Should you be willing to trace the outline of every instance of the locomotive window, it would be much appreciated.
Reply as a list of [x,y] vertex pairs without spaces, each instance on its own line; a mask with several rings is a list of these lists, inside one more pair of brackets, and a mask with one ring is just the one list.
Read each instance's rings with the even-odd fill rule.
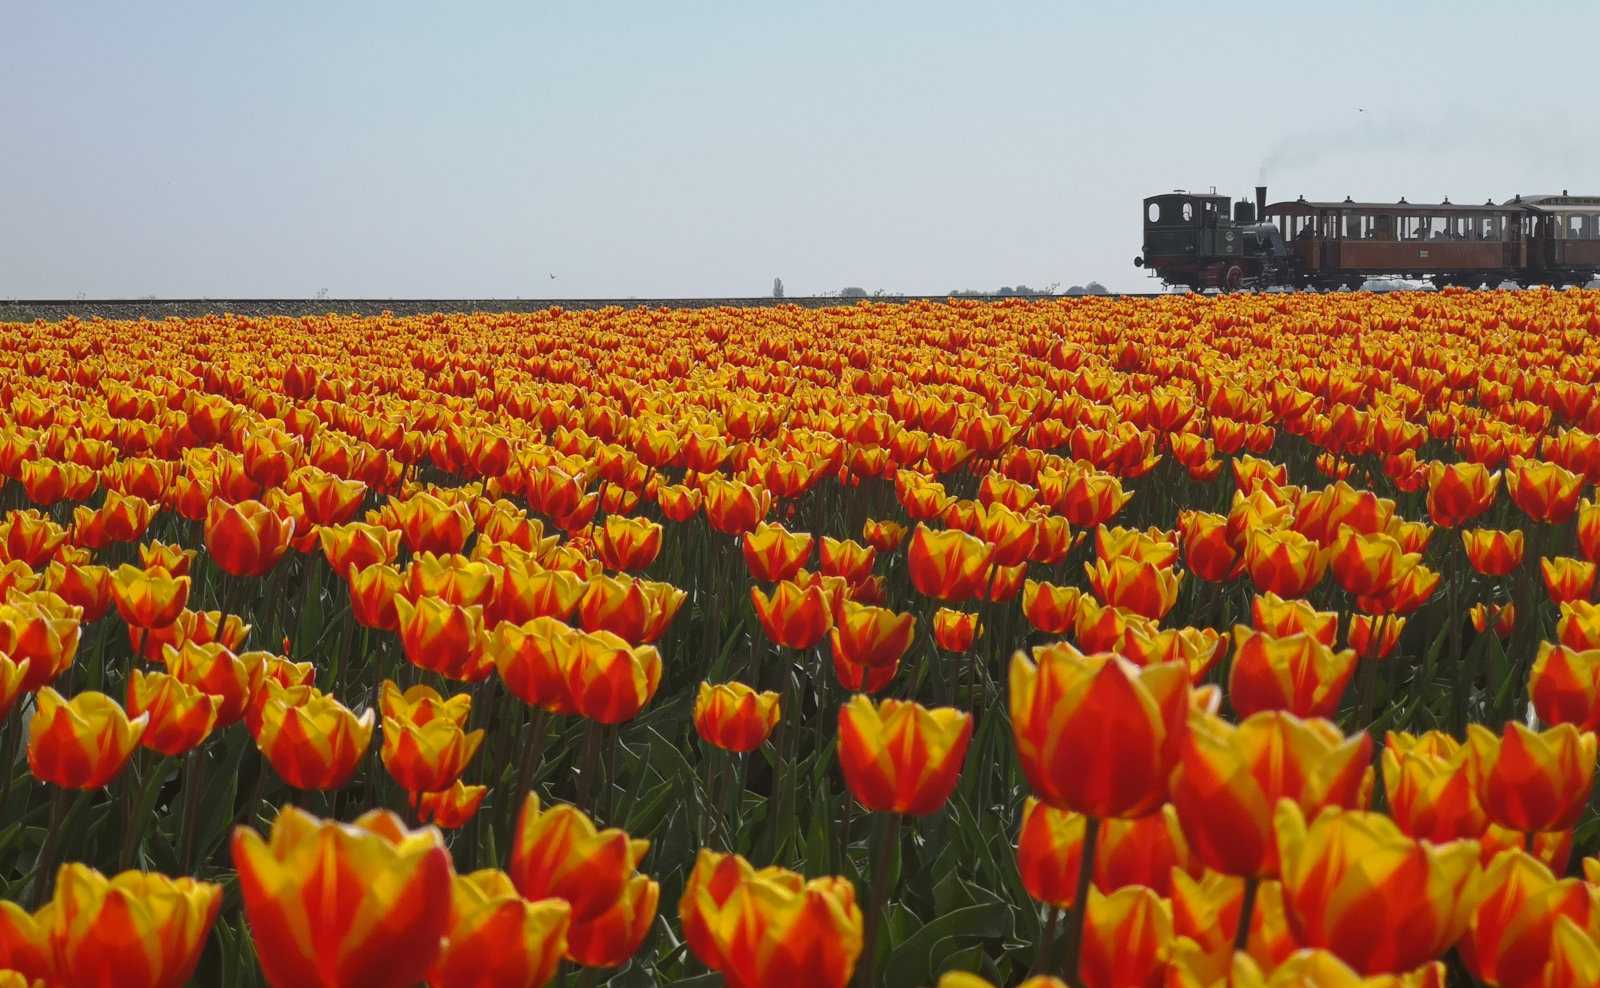
[[1161,213],[1160,203],[1152,202],[1147,205],[1147,222],[1153,224],[1159,224]]
[[1185,222],[1192,222],[1194,215],[1193,203],[1188,202],[1184,202],[1181,211],[1182,217]]

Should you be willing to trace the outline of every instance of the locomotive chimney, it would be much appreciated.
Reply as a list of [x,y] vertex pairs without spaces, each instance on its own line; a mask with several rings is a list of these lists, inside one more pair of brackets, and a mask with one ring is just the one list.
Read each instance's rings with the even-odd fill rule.
[[1255,188],[1256,214],[1258,222],[1266,222],[1265,214],[1267,199],[1267,186],[1258,184]]

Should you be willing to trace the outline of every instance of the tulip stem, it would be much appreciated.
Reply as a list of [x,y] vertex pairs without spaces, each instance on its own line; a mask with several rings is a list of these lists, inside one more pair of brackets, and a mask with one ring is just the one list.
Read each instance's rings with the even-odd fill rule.
[[543,707],[535,707],[528,726],[528,734],[518,775],[515,797],[509,807],[511,816],[509,825],[515,827],[516,817],[525,801],[542,759],[549,714]]
[[342,696],[344,683],[349,673],[349,667],[354,664],[350,653],[354,638],[355,621],[348,621],[342,630],[339,645],[333,657],[333,670],[330,684],[335,696]]
[[238,771],[242,779],[242,766],[251,753],[255,754],[254,762],[257,770],[249,791],[242,803],[238,803],[235,808],[233,825],[254,824],[255,811],[261,800],[268,767],[253,745],[248,747],[241,754]]
[[1358,659],[1359,693],[1359,704],[1356,725],[1358,729],[1364,730],[1371,726],[1374,714],[1377,668],[1377,661],[1373,659]]
[[[84,672],[90,683],[87,688],[102,692],[106,676],[106,657],[109,640],[112,636],[110,622],[100,621],[94,625],[94,659]],[[66,675],[70,678],[69,687],[75,689],[78,675],[78,664],[75,663]]]
[[702,755],[705,769],[703,811],[700,818],[699,839],[703,846],[711,846],[719,830],[716,819],[717,811],[716,789],[717,765],[713,755],[713,749],[707,744]]
[[614,819],[618,811],[616,804],[620,787],[617,772],[618,752],[621,746],[620,739],[620,725],[609,725],[604,730],[603,736],[605,769],[604,784],[600,801],[605,808],[605,815],[608,820]]
[[53,889],[54,871],[59,853],[69,805],[74,794],[72,790],[57,786],[52,787],[48,828],[35,863],[29,889],[21,899],[31,909],[36,909],[48,900]]
[[1089,889],[1097,853],[1101,824],[1100,818],[1093,815],[1086,815],[1077,883],[1067,933],[1068,940],[1063,975],[1069,985],[1080,986],[1082,982],[1078,971],[1083,931],[1086,917]]
[[727,849],[733,852],[735,841],[734,836],[744,784],[744,772],[747,762],[745,756],[731,752],[727,752],[727,773],[724,779],[725,784],[721,804],[721,819],[724,830],[724,842]]
[[[119,870],[125,870],[133,865],[136,853],[143,840],[149,817],[154,808],[164,777],[164,763],[155,753],[140,748],[124,771],[123,776],[126,811],[123,836],[119,857]],[[135,783],[135,769],[138,770],[139,782]]]
[[[1447,584],[1447,616],[1451,623],[1449,652],[1456,664],[1452,705],[1453,733],[1457,738],[1464,739],[1466,735],[1469,690],[1471,685],[1466,661],[1461,646],[1461,623],[1464,615],[1460,609],[1460,593],[1457,580],[1453,578]],[[1486,629],[1493,633],[1493,624],[1486,624]]]
[[195,831],[198,823],[201,788],[204,784],[205,764],[201,749],[197,746],[188,753],[185,766],[184,796],[181,820],[180,847],[179,857],[181,873],[187,875],[193,866]]
[[[21,709],[13,709],[7,718],[3,731],[3,742],[0,742],[3,752],[0,756],[0,769],[5,772],[4,780],[0,784],[0,818],[11,818],[5,814],[5,807],[8,802],[14,779],[20,774],[16,763],[22,728]],[[26,700],[17,701],[17,707],[20,708]]]
[[1243,896],[1234,938],[1234,952],[1246,951],[1248,943],[1260,880],[1256,875],[1245,876]]
[[581,768],[579,782],[579,805],[592,816],[598,815],[594,801],[596,776],[599,770],[599,737],[602,727],[598,722],[590,721],[586,726]]
[[1046,906],[1046,920],[1036,950],[1035,958],[1029,976],[1038,975],[1047,970],[1052,959],[1051,951],[1062,911],[1055,904]]
[[855,978],[856,988],[870,988],[875,982],[876,959],[878,934],[884,923],[891,869],[899,833],[900,815],[895,813],[884,813],[879,817],[869,901],[865,917],[863,949],[857,964]]
[[218,596],[218,620],[212,637],[214,642],[225,643],[223,635],[229,611],[230,593],[231,585],[225,574],[220,581]]

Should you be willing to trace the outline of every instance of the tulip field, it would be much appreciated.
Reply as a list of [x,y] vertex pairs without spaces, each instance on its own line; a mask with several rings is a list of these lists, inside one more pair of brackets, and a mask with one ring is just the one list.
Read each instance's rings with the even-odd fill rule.
[[1265,988],[1576,988],[1600,986],[1600,816],[1593,790],[1600,711],[1600,291],[1186,296],[413,316],[239,317],[0,325],[0,988],[530,988],[534,986]]

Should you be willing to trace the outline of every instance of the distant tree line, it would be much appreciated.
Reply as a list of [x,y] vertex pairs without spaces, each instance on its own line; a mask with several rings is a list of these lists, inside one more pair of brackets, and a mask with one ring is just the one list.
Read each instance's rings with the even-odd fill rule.
[[1040,289],[1035,289],[1020,283],[1015,286],[1002,286],[995,290],[955,290],[948,293],[951,297],[970,296],[1030,297],[1054,296],[1061,293],[1069,296],[1090,295],[1106,295],[1109,291],[1098,281],[1091,281],[1084,285],[1072,285],[1063,292],[1059,291],[1059,283],[1053,283]]
[[[1006,285],[994,290],[964,289],[947,292],[948,297],[1048,297],[1060,295],[1075,296],[1109,294],[1108,289],[1097,281],[1091,281],[1084,285],[1073,284],[1062,292],[1058,282],[1036,289],[1022,283],[1015,285]],[[835,291],[821,293],[821,297],[837,297],[843,299],[862,299],[897,295],[901,293],[879,289],[870,292],[860,286],[848,286]],[[781,281],[775,279],[774,297],[783,298]]]

